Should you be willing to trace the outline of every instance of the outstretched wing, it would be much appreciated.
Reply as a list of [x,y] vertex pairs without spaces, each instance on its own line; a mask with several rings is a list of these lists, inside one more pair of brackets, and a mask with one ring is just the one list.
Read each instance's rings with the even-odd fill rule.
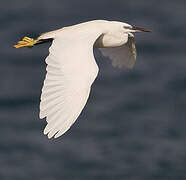
[[93,55],[93,45],[95,41],[102,33],[95,31],[89,32],[78,32],[71,30],[65,32],[61,32],[56,35],[51,46],[49,50],[49,56],[46,58],[47,68],[46,67],[47,72],[46,76],[42,90],[40,106],[40,119],[46,117],[47,124],[44,130],[44,134],[48,134],[48,138],[55,136],[55,138],[59,137],[67,131],[75,121],[81,112],[87,101],[90,91],[91,85],[96,77],[98,72],[98,68]]
[[124,68],[122,67],[129,68],[133,68],[134,64],[135,66],[136,58],[136,53],[135,42],[134,37],[129,37],[127,43],[119,47],[109,48],[100,48],[101,51],[104,56],[109,57],[112,61],[112,65],[115,67]]

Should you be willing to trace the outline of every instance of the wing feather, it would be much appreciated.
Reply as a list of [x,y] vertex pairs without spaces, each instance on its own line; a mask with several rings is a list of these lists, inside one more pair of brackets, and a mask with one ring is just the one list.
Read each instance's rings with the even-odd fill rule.
[[42,90],[40,106],[40,118],[46,117],[47,124],[44,130],[44,134],[48,134],[48,138],[52,138],[53,136],[58,137],[65,133],[71,126],[75,121],[81,112],[85,105],[89,96],[91,86],[98,73],[98,68],[93,55],[93,46],[95,41],[102,33],[96,29],[91,32],[80,32],[72,31],[71,34],[68,34],[63,31],[56,35],[53,41],[52,45],[49,50],[49,55],[46,59],[47,66],[46,69],[47,73],[44,82]]
[[100,48],[101,51],[104,56],[109,57],[112,61],[112,65],[115,67],[123,68],[128,68],[132,69],[135,64],[136,60],[136,51],[134,37],[129,37],[127,43],[119,47],[109,48]]

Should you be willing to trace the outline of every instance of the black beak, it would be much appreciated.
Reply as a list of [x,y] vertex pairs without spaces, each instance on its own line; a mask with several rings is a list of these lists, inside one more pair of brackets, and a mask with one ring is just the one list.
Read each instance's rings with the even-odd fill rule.
[[132,29],[133,30],[136,32],[151,32],[153,31],[142,28],[133,26]]

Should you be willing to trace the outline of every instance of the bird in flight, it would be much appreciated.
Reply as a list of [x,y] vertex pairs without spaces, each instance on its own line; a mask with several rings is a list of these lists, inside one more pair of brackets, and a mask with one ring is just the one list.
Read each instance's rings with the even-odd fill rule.
[[48,136],[49,139],[53,137],[57,138],[65,133],[77,119],[85,105],[89,96],[91,86],[97,76],[99,68],[98,67],[93,54],[93,48],[99,48],[103,55],[112,60],[112,65],[121,68],[131,68],[134,66],[136,59],[136,50],[133,32],[149,32],[151,31],[133,26],[126,23],[115,21],[95,20],[63,28],[42,34],[36,39],[25,37],[14,46],[15,48],[26,47],[32,47],[41,43],[52,41],[52,45],[49,49],[49,54],[46,60],[47,67],[46,68],[47,73],[43,84],[40,105],[40,118],[42,119],[46,117],[47,124],[44,130],[44,134]]

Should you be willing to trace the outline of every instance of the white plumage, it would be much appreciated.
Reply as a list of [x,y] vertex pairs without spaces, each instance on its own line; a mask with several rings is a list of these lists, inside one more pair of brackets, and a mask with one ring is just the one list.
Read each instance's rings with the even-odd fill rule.
[[129,35],[128,41],[127,43],[122,45],[122,46],[110,48],[100,48],[101,51],[104,56],[109,57],[112,61],[112,65],[115,67],[123,68],[124,67],[132,69],[135,64],[136,60],[136,51],[134,37],[130,37]]
[[48,134],[49,139],[55,135],[55,138],[58,137],[67,131],[77,118],[81,112],[87,101],[89,94],[91,86],[96,77],[98,72],[98,68],[93,55],[93,46],[94,42],[101,33],[94,31],[91,33],[76,32],[71,33],[69,37],[68,32],[59,32],[55,37],[53,41],[52,45],[49,50],[50,54],[46,59],[47,67],[47,72],[42,91],[40,107],[40,118],[46,117],[47,125],[44,131],[44,134]]
[[38,42],[46,41],[50,39],[54,39],[49,50],[49,55],[46,59],[47,67],[46,69],[47,73],[42,90],[40,108],[40,117],[41,119],[46,117],[47,124],[44,130],[44,134],[48,134],[48,138],[54,137],[57,138],[67,131],[79,116],[87,101],[90,92],[91,86],[95,79],[98,73],[98,67],[94,58],[93,52],[93,48],[100,48],[103,55],[109,57],[112,61],[113,66],[131,68],[134,66],[136,58],[136,51],[133,32],[150,32],[141,28],[137,28],[128,24],[122,22],[99,20],[95,20],[68,27],[42,34],[37,40],[32,39],[27,37],[23,38],[23,41],[19,41],[20,44],[13,46],[17,48],[25,46],[32,46]]

